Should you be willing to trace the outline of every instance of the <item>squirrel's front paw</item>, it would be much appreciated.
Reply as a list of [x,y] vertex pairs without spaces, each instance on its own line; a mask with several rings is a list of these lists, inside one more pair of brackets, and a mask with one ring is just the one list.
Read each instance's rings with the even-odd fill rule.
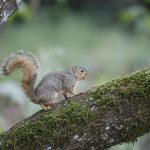
[[84,92],[78,92],[74,95],[79,95],[83,93]]

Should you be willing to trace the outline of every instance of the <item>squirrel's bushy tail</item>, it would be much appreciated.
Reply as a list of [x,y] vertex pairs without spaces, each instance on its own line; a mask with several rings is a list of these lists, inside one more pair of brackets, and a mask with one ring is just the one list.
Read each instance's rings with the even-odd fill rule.
[[20,52],[16,52],[18,53],[13,54],[6,58],[2,64],[1,69],[3,75],[5,76],[10,75],[13,71],[13,70],[17,68],[21,68],[23,69],[22,86],[23,89],[28,98],[30,98],[32,102],[37,103],[38,103],[38,101],[35,95],[35,92],[34,87],[35,81],[37,77],[38,71],[38,67],[39,67],[37,58],[33,55],[30,53]]

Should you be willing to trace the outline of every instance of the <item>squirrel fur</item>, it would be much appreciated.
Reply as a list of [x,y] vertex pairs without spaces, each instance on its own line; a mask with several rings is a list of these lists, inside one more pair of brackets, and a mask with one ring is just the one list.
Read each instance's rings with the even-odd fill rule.
[[14,54],[13,54],[6,58],[2,64],[2,74],[5,76],[10,75],[13,71],[13,70],[17,68],[23,68],[22,87],[26,95],[33,103],[38,104],[45,110],[51,109],[52,106],[56,103],[56,99],[58,95],[64,95],[65,99],[67,99],[67,93],[69,93],[75,95],[77,94],[76,87],[79,81],[85,79],[87,75],[87,71],[83,68],[75,66],[73,66],[71,70],[64,72],[58,72],[50,73],[46,74],[40,82],[38,86],[35,89],[34,85],[37,77],[39,65],[38,60],[33,54],[24,52],[18,52]]

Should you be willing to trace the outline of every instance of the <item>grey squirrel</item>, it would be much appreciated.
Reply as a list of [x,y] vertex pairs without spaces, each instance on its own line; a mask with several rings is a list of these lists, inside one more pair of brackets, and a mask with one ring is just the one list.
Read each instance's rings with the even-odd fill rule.
[[1,69],[2,69],[2,74],[5,76],[10,75],[15,68],[23,68],[22,87],[26,95],[33,103],[38,104],[45,110],[51,109],[52,106],[56,103],[55,101],[58,95],[64,95],[65,99],[67,99],[67,93],[70,93],[74,95],[78,94],[75,88],[80,80],[84,80],[85,79],[87,75],[87,71],[83,68],[75,66],[71,67],[73,68],[66,72],[60,72],[50,73],[46,74],[40,82],[38,86],[35,89],[34,85],[37,77],[39,65],[37,59],[33,54],[25,52],[18,52],[14,54],[13,54],[8,57],[3,61]]

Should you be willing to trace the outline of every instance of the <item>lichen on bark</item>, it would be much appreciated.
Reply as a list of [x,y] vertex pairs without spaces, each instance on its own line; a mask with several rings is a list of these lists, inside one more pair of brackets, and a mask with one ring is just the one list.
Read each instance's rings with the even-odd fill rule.
[[32,150],[39,149],[43,149],[47,147],[51,148],[52,150],[57,149],[61,149],[65,150],[70,149],[74,150],[81,149],[85,150],[92,148],[96,150],[100,149],[102,150],[110,147],[114,145],[123,143],[124,142],[134,142],[136,138],[150,131],[150,70],[149,68],[142,71],[136,72],[128,76],[122,77],[118,79],[112,81],[104,85],[93,88],[84,93],[71,98],[64,102],[62,102],[56,106],[50,111],[41,111],[26,119],[9,130],[0,136],[0,149],[4,150],[9,149],[19,150],[20,149],[28,149]]
[[18,5],[17,0],[0,0],[0,27],[4,25],[4,24],[7,20],[10,15],[12,15],[12,13],[16,11],[18,9]]

